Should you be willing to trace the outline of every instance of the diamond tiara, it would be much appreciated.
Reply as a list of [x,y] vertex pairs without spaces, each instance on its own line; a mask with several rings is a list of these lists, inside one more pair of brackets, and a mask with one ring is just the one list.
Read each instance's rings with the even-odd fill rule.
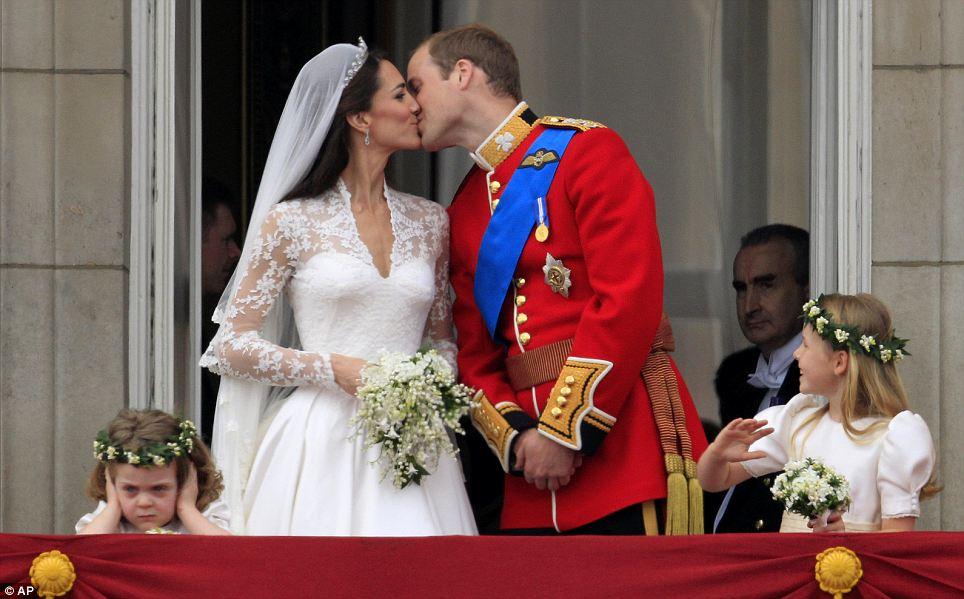
[[368,56],[368,47],[361,35],[358,39],[358,53],[348,69],[345,79],[345,85],[347,85],[364,64]]

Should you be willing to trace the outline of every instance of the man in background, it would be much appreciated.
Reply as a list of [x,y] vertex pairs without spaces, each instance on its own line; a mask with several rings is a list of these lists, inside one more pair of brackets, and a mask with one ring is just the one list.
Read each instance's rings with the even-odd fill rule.
[[[202,325],[201,331],[202,353],[206,348],[219,327],[211,321],[211,317],[240,257],[240,250],[236,240],[237,226],[231,209],[233,197],[226,187],[211,179],[204,181],[202,191],[202,234],[201,257]],[[201,423],[202,435],[206,442],[210,443],[220,378],[206,369],[202,369],[201,382],[202,412]]]
[[[720,404],[721,427],[736,418],[751,418],[767,407],[784,404],[799,392],[799,370],[792,354],[801,342],[800,308],[809,298],[809,236],[807,232],[791,225],[773,224],[752,230],[743,237],[733,265],[733,282],[738,320],[743,334],[753,346],[730,355],[723,360],[717,372],[715,385]],[[774,474],[760,479],[751,479],[728,490],[714,521],[713,532],[775,532],[779,530],[784,509],[783,504],[773,499],[769,489]]]

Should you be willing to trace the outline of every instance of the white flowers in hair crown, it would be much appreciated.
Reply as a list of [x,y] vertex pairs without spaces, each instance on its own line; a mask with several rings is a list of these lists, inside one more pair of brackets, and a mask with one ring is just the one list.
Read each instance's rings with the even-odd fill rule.
[[93,443],[93,450],[94,458],[105,463],[113,462],[124,463],[141,467],[162,467],[170,463],[177,457],[191,453],[194,447],[194,440],[197,434],[196,426],[189,420],[181,420],[178,425],[179,432],[171,436],[164,442],[155,443],[142,447],[136,451],[124,449],[121,443],[116,443],[111,440],[106,430],[100,431]]
[[362,370],[362,384],[357,394],[362,403],[352,421],[355,436],[364,435],[366,447],[380,449],[377,461],[382,464],[384,477],[391,473],[393,484],[400,489],[412,483],[419,484],[422,477],[429,475],[436,466],[440,455],[456,453],[448,431],[464,434],[459,421],[472,405],[473,390],[456,382],[452,368],[434,349],[408,356],[398,353],[386,353]]
[[882,340],[861,331],[856,327],[833,321],[833,315],[821,306],[824,295],[817,299],[811,299],[802,306],[802,318],[806,324],[811,325],[818,335],[829,342],[836,349],[842,349],[846,348],[853,353],[867,355],[885,364],[891,362],[897,362],[910,353],[904,350],[907,340],[895,336],[891,330],[889,339]]

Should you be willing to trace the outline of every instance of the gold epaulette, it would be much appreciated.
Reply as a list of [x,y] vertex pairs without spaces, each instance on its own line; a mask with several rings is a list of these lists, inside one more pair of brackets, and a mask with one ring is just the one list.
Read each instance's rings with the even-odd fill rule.
[[606,126],[597,122],[585,119],[555,116],[543,116],[536,123],[550,127],[573,128],[584,132],[590,129],[599,128],[606,128]]
[[[574,357],[569,357],[565,363],[555,385],[550,394],[548,403],[539,420],[538,428],[540,433],[567,447],[590,454],[602,437],[609,433],[616,419],[594,406],[593,397],[596,387],[602,379],[612,368],[612,363],[608,361]],[[589,444],[585,443],[587,433],[596,438]]]

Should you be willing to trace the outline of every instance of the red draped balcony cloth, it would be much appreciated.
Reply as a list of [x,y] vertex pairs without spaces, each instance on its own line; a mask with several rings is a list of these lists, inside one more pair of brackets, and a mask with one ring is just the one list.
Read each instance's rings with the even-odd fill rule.
[[864,576],[846,598],[889,597],[964,597],[964,533],[906,533],[709,535],[693,537],[443,537],[410,539],[294,537],[210,537],[159,535],[54,536],[0,534],[0,599],[7,584],[29,584],[30,563],[42,552],[57,550],[69,556],[77,576],[69,598],[101,598],[394,597],[631,597],[654,599],[661,597],[720,598],[828,597],[815,580],[816,554],[839,545],[854,551],[860,560]]

